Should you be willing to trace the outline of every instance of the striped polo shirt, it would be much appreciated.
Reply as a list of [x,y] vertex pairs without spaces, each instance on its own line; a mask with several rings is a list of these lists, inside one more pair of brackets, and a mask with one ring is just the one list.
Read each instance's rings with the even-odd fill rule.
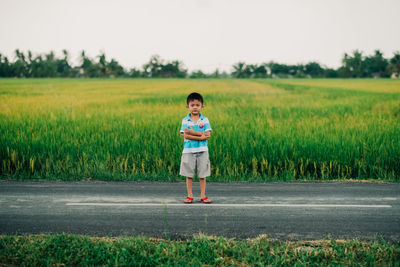
[[[184,133],[184,129],[187,128],[193,129],[194,131],[199,132],[212,131],[208,118],[204,116],[200,113],[200,117],[197,122],[192,121],[190,117],[191,113],[189,113],[182,121],[182,125],[180,130],[180,134],[183,135]],[[190,140],[185,138],[184,141],[184,148],[182,153],[193,153],[197,152],[208,151],[207,142],[209,141],[207,140],[200,141],[196,140]]]

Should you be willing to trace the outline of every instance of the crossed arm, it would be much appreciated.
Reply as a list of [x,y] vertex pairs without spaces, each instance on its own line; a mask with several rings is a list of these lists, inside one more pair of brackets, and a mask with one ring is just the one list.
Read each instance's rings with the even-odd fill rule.
[[187,127],[184,131],[184,138],[191,140],[197,140],[201,141],[203,140],[207,140],[211,137],[210,132],[210,131],[201,132],[197,132],[192,129],[187,129]]

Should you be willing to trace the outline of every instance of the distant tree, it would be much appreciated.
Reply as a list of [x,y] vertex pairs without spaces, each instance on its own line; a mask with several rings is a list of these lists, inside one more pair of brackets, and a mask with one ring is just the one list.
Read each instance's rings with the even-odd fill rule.
[[68,51],[64,49],[62,52],[63,52],[64,58],[56,60],[57,64],[57,68],[58,76],[63,77],[68,77],[72,76],[73,72],[73,70],[71,66],[68,61],[69,61],[68,57],[69,57]]
[[0,77],[12,77],[12,66],[7,57],[0,54]]
[[243,75],[244,73],[244,78],[253,78],[254,76],[254,72],[257,67],[257,65],[251,64],[245,64],[244,72]]
[[399,51],[395,51],[393,56],[389,61],[390,64],[389,67],[390,74],[395,73],[398,75],[400,74],[400,53]]
[[158,78],[160,77],[165,78],[185,78],[187,75],[187,71],[181,61],[176,60],[164,63],[164,60],[161,59],[159,55],[154,55],[150,58],[149,62],[143,65],[143,72],[145,77]]
[[212,78],[221,78],[221,75],[219,69],[218,68],[209,76]]
[[343,66],[340,66],[337,70],[338,77],[341,78],[348,78],[352,77],[352,73],[351,73],[350,69]]
[[99,58],[98,66],[102,77],[104,77],[108,76],[109,72],[107,68],[107,65],[105,53],[104,52],[102,53],[98,56]]
[[114,59],[111,59],[111,61],[107,63],[107,68],[109,72],[109,74],[113,77],[121,77],[126,75],[126,74],[123,67]]
[[49,51],[51,52],[47,54],[45,54],[45,70],[46,76],[44,77],[56,77],[58,76],[57,69],[57,61],[55,55],[53,51]]
[[234,65],[233,64],[233,69],[232,76],[236,78],[246,78],[246,64],[243,62],[239,62]]
[[176,60],[174,61],[168,62],[165,64],[161,64],[160,76],[164,78],[185,78],[187,74],[187,70],[184,67],[182,62]]
[[207,78],[208,76],[200,70],[196,70],[198,71],[194,71],[190,73],[189,78],[196,78],[194,79],[201,78]]
[[265,64],[261,64],[259,65],[254,65],[252,71],[253,72],[252,75],[253,78],[267,78],[268,76],[268,72],[267,68]]
[[128,73],[128,77],[135,78],[143,77],[144,74],[139,70],[135,68],[131,68],[129,72]]
[[28,65],[23,52],[19,51],[19,49],[16,49],[15,52],[16,60],[13,65],[13,70],[14,72],[12,76],[15,77],[28,77],[29,75]]
[[352,56],[349,56],[346,52],[343,59],[342,60],[343,68],[344,68],[341,73],[342,73],[347,77],[358,78],[365,77],[367,76],[367,72],[365,66],[364,58],[361,51],[357,50],[354,50]]
[[371,77],[388,77],[390,76],[387,70],[387,67],[389,63],[387,59],[384,58],[382,52],[378,51],[380,50],[375,50],[375,51],[374,55],[370,56],[366,56],[364,60],[364,64],[366,69],[366,76]]
[[204,73],[200,70],[193,71],[189,76],[189,78],[228,78],[229,76],[229,74],[225,71],[221,72],[218,68],[213,72],[209,74],[205,73]]
[[85,51],[83,50],[81,53],[81,68],[86,72],[90,67],[93,63],[92,62],[86,55]]
[[93,60],[88,57],[87,58],[85,51],[82,51],[81,56],[81,66],[80,66],[83,71],[83,76],[86,77],[92,78],[97,77],[101,77],[101,74],[102,76],[100,65],[92,61]]
[[148,63],[144,64],[143,67],[144,73],[146,77],[150,77],[152,78],[157,77],[161,77],[161,71],[163,62],[160,57],[159,55],[152,55]]
[[30,73],[31,77],[47,77],[46,68],[46,62],[39,53],[34,59],[31,52],[32,51],[28,51],[28,56]]
[[180,71],[178,69],[178,68],[177,64],[170,63],[166,63],[168,64],[162,65],[161,64],[160,77],[164,78],[168,78],[175,77],[176,72]]
[[368,56],[364,56],[362,51],[356,50],[349,54],[345,53],[342,60],[342,65],[337,69],[333,69],[322,66],[316,62],[309,62],[305,64],[289,65],[273,62],[258,64],[247,64],[244,62],[239,62],[233,65],[233,71],[229,74],[218,69],[209,74],[203,73],[200,69],[189,74],[182,61],[175,60],[166,62],[157,55],[151,56],[149,62],[143,65],[143,71],[140,69],[132,68],[126,72],[124,68],[114,59],[108,62],[104,51],[97,56],[96,61],[86,56],[84,49],[81,53],[81,60],[80,65],[73,67],[69,61],[69,54],[66,49],[62,50],[63,56],[58,59],[52,50],[46,54],[37,54],[35,57],[29,49],[26,54],[18,49],[15,49],[15,56],[12,61],[0,53],[0,77],[114,77],[136,77],[185,78],[189,76],[191,78],[222,78],[232,77],[237,78],[256,78],[279,77],[285,78],[322,77],[332,78],[341,77],[355,78],[370,77],[388,77],[392,75],[398,76],[400,72],[400,52],[396,51],[391,59],[384,58],[383,53],[379,50],[375,50],[373,55]]
[[315,62],[308,62],[304,67],[304,74],[309,75],[312,77],[322,77],[324,74],[324,70],[320,65],[319,63]]
[[80,74],[85,77],[88,77],[88,73],[89,69],[93,63],[92,62],[86,55],[85,51],[83,49],[81,53],[81,59],[80,57],[81,62],[80,69],[81,70]]
[[33,72],[33,68],[35,65],[35,58],[34,60],[33,55],[31,51],[29,50],[28,49],[27,62],[28,73],[28,77],[36,77],[34,71]]
[[224,71],[218,75],[220,76],[218,77],[223,78],[228,78],[231,76],[225,71]]
[[272,61],[267,64],[271,72],[272,77],[286,77],[289,73],[289,69],[290,69],[287,65],[276,63]]
[[329,68],[325,68],[324,71],[324,75],[322,75],[326,78],[337,78],[338,76],[338,71],[334,69]]
[[311,77],[311,75],[309,75],[305,74],[305,65],[301,64],[296,64],[298,65],[290,65],[288,66],[289,68],[290,77],[302,78]]

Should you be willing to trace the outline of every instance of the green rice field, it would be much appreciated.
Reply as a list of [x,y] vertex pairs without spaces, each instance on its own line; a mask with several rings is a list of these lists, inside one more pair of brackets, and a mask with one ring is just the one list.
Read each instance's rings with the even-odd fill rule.
[[376,79],[256,79],[252,80],[224,79],[0,79],[0,176],[4,179],[52,179],[75,180],[87,179],[114,180],[160,180],[171,181],[184,180],[179,175],[180,158],[183,147],[183,138],[179,133],[182,119],[187,115],[186,98],[190,92],[200,92],[204,98],[204,108],[202,113],[209,118],[213,132],[208,142],[212,174],[207,181],[282,181],[301,180],[374,179],[398,182],[400,174],[400,80]]

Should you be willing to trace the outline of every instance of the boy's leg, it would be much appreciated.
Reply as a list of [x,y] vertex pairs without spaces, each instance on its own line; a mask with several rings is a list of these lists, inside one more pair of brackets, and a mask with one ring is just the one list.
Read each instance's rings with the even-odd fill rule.
[[[198,173],[200,186],[201,192],[201,199],[205,198],[206,196],[205,192],[206,190],[206,177],[210,176],[210,164],[208,151],[206,151],[201,153],[198,159],[197,165],[198,169]],[[208,199],[207,199],[202,202],[212,202]]]
[[193,178],[187,177],[186,176],[186,181],[187,191],[188,197],[193,198],[192,188],[192,184]]
[[[190,153],[184,153],[182,154],[180,170],[180,175],[185,176],[186,176],[186,180],[187,192],[189,198],[193,198],[192,188],[192,184],[193,178],[195,174],[194,170],[195,168],[195,163],[193,160],[193,155]],[[186,198],[184,201],[186,203],[192,203],[192,201]]]
[[[200,187],[201,191],[201,199],[205,198],[206,196],[205,192],[206,190],[206,179],[204,178],[199,178]],[[202,202],[211,202],[211,199],[210,201],[207,197],[207,199]]]
[[199,178],[200,187],[201,193],[201,198],[205,198],[206,197],[205,193],[206,187],[206,179],[204,178]]

